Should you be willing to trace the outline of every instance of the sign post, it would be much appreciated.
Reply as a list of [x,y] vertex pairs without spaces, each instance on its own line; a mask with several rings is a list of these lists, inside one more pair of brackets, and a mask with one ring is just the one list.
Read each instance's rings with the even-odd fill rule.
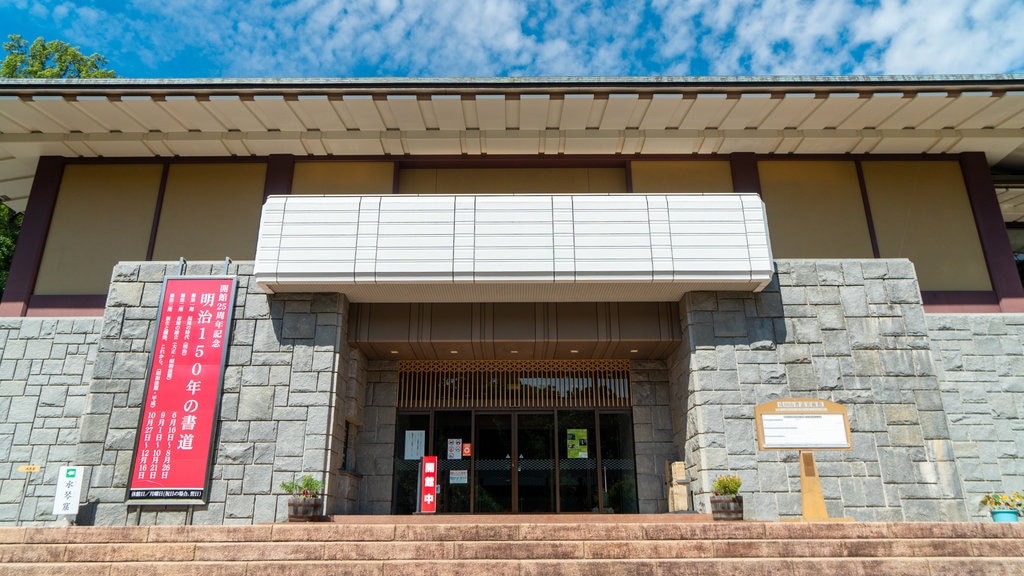
[[33,473],[41,471],[42,467],[38,465],[30,465],[21,465],[18,467],[18,471],[26,474],[25,480],[23,484],[23,492],[22,497],[19,501],[17,516],[17,519],[20,520],[24,502],[27,497],[27,489],[30,483],[30,478]]
[[812,398],[792,398],[763,403],[755,407],[755,417],[759,448],[763,450],[799,450],[803,521],[818,521],[851,522],[853,518],[829,518],[814,457],[813,450],[852,450],[852,441],[846,408],[836,403]]
[[437,461],[437,456],[424,456],[421,461],[420,472],[420,480],[418,484],[418,513],[435,513],[436,509]]
[[78,516],[82,481],[80,468],[72,466],[64,466],[59,468],[53,510],[53,514],[63,519],[65,525],[71,524],[69,516]]

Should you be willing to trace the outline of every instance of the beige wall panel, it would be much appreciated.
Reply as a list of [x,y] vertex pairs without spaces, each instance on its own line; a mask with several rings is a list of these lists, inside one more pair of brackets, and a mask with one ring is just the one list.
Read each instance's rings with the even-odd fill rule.
[[631,174],[634,193],[647,194],[698,193],[730,193],[734,191],[733,187],[730,162],[726,160],[720,161],[635,161],[631,163]]
[[162,207],[153,260],[175,260],[181,257],[191,260],[221,260],[227,256],[235,260],[250,260],[254,259],[265,181],[266,165],[261,163],[219,164],[176,164],[171,166]]
[[862,165],[881,257],[907,257],[914,263],[922,290],[991,290],[991,284],[959,164],[954,161],[897,162],[869,161]]
[[593,193],[626,193],[625,170],[618,168],[471,168],[467,169],[405,169],[400,172],[399,192],[405,194],[484,194],[529,193],[547,194],[570,193],[580,194]]
[[34,292],[43,295],[80,294],[107,294],[113,266],[119,261],[145,260],[147,251],[162,171],[160,164],[115,164],[111,165],[70,165],[65,168]]
[[618,168],[588,168],[589,188],[588,193],[601,194],[619,194],[626,193],[628,189],[627,185],[626,170]]
[[873,258],[873,252],[855,164],[850,161],[759,161],[758,166],[763,199],[766,207],[773,256],[777,258]]
[[390,162],[296,162],[293,179],[292,194],[391,194],[393,189],[394,164]]
[[437,169],[402,169],[399,174],[399,184],[398,189],[400,194],[434,194],[439,193],[437,189]]

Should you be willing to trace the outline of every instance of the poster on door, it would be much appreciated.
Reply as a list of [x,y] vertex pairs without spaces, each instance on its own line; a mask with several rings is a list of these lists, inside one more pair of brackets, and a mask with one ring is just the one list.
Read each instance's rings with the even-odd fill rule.
[[461,439],[447,439],[447,460],[461,460],[463,452],[462,448],[463,444]]
[[584,459],[588,458],[588,429],[567,429],[567,448],[568,458],[573,459]]
[[405,433],[405,443],[404,460],[420,460],[425,454],[425,431],[421,430],[407,430]]

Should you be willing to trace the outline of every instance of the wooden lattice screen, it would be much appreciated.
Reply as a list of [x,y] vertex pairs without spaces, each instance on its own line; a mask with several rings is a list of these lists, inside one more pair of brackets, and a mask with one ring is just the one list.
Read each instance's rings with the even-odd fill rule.
[[397,408],[602,408],[631,407],[630,360],[489,360],[485,361],[459,360],[412,360],[398,362],[399,378]]

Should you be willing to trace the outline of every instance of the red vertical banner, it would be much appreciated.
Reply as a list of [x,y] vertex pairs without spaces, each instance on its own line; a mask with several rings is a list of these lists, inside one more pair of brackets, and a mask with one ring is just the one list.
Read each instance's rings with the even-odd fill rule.
[[147,390],[141,414],[127,497],[128,501],[137,504],[205,503],[208,499],[208,484],[215,428],[219,412],[236,285],[235,277],[181,277],[165,279],[147,379]]
[[421,463],[419,493],[420,493],[419,504],[419,513],[434,513],[436,509],[437,462],[437,456],[424,456]]

